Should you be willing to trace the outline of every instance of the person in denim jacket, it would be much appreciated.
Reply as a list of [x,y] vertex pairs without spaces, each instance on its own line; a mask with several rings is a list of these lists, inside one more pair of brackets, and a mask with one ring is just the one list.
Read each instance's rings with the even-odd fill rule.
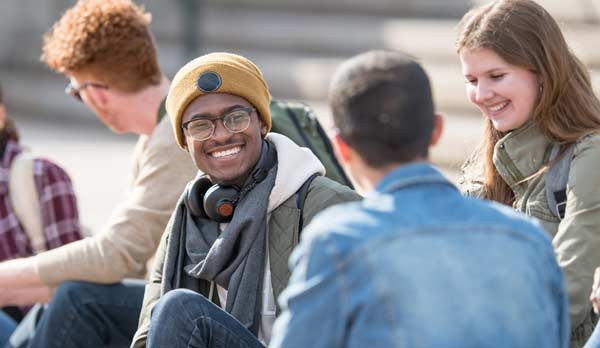
[[339,128],[334,141],[339,158],[356,184],[368,193],[362,202],[348,203],[329,208],[315,217],[303,233],[301,242],[289,261],[293,270],[288,286],[279,299],[282,311],[274,326],[270,348],[326,347],[568,347],[569,323],[565,285],[549,239],[538,224],[509,208],[496,203],[463,196],[427,159],[429,147],[436,144],[441,135],[442,119],[434,110],[429,80],[419,64],[405,55],[397,52],[375,51],[362,54],[343,64],[335,74],[330,91],[330,99],[335,125]]

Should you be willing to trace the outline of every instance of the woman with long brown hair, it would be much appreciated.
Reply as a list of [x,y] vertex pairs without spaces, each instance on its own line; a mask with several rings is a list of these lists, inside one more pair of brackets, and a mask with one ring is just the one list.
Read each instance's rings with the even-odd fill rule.
[[[588,71],[579,59],[571,52],[556,22],[543,7],[531,0],[499,0],[471,10],[461,20],[461,30],[456,45],[465,78],[468,98],[485,116],[485,135],[481,146],[464,166],[464,188],[469,194],[503,203],[538,219],[552,239],[559,263],[564,271],[568,290],[571,326],[571,347],[581,347],[594,328],[595,318],[588,299],[595,265],[600,264],[600,135],[600,103],[592,88]],[[566,182],[564,187],[553,190],[548,189],[562,176]],[[561,175],[558,164],[563,164],[566,168]],[[558,171],[559,175],[548,175]]]

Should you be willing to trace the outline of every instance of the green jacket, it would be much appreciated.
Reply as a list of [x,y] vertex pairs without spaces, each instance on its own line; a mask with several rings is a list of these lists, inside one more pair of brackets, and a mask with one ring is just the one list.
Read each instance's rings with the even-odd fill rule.
[[[301,211],[296,207],[296,196],[293,195],[271,213],[268,230],[269,256],[273,290],[276,299],[286,286],[291,274],[288,267],[288,259],[293,249],[299,241],[300,233],[298,229]],[[304,227],[308,224],[316,214],[328,207],[340,203],[362,199],[356,192],[325,177],[316,177],[311,184],[308,191],[302,212]],[[139,327],[133,340],[132,347],[145,347],[147,334],[149,329],[150,315],[152,309],[160,297],[163,265],[168,241],[168,233],[165,233],[157,250],[155,264],[146,288],[144,298]],[[276,311],[279,313],[279,306]],[[204,294],[208,298],[208,293]]]
[[[515,195],[514,209],[536,218],[543,226],[552,240],[558,262],[564,272],[569,298],[569,310],[571,326],[571,347],[582,347],[593,330],[596,319],[589,300],[595,267],[600,266],[600,135],[592,135],[584,137],[575,144],[573,159],[571,163],[566,191],[567,199],[565,218],[561,221],[551,213],[546,196],[545,172],[528,180],[524,180],[533,175],[548,163],[552,143],[542,134],[532,121],[531,123],[506,135],[495,146],[493,161],[498,172],[511,188]],[[477,191],[477,187],[471,186],[467,189],[472,194]]]

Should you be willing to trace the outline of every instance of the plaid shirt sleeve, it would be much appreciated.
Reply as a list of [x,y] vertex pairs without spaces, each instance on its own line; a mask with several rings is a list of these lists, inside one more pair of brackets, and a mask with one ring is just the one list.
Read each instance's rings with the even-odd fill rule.
[[82,238],[80,227],[76,198],[70,178],[64,170],[57,165],[45,159],[36,159],[34,162],[34,178],[40,201],[41,215],[44,235],[47,249],[52,249],[71,242],[78,240]]

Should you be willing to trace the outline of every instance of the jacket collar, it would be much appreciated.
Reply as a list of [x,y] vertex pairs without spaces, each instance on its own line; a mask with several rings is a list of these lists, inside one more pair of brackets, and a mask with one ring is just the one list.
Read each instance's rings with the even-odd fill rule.
[[496,143],[494,150],[493,161],[496,168],[500,174],[510,187],[514,190],[518,182],[536,173],[548,160],[552,143],[544,136],[535,122],[531,121],[524,126],[507,134]]
[[275,133],[268,133],[266,140],[276,146],[278,163],[277,174],[273,188],[269,197],[268,212],[272,211],[296,193],[306,180],[315,173],[325,176],[325,168],[319,160],[309,149],[300,147],[290,139],[283,135]]
[[375,192],[384,193],[388,193],[416,185],[429,184],[436,184],[447,185],[456,188],[435,166],[427,162],[419,162],[402,165],[386,174],[379,183],[375,186]]

